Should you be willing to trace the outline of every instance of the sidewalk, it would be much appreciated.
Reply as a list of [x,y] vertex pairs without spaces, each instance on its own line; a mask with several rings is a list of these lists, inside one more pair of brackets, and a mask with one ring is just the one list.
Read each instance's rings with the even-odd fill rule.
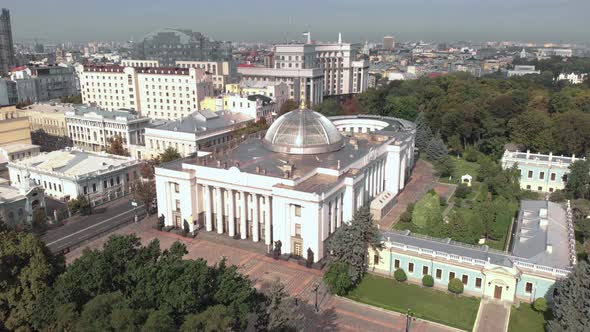
[[511,309],[509,305],[492,300],[486,299],[482,299],[473,331],[480,332],[507,332],[510,314]]

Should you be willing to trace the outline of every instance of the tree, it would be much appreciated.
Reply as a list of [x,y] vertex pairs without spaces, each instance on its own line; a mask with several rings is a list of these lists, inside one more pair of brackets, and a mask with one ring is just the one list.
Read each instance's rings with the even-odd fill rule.
[[567,178],[565,189],[566,193],[572,198],[579,199],[586,199],[590,198],[590,160],[578,160],[569,166],[570,172]]
[[430,275],[424,275],[422,279],[422,282],[423,286],[428,287],[433,287],[434,285],[434,280],[432,276]]
[[143,332],[172,332],[177,331],[176,326],[173,319],[166,311],[162,310],[155,310],[150,313],[146,321],[141,330]]
[[462,183],[458,185],[455,191],[455,197],[463,199],[468,197],[467,196],[471,193],[471,188],[466,185],[467,184]]
[[152,203],[156,197],[156,188],[154,180],[142,181],[135,181],[134,188],[134,194],[140,202],[144,204],[146,211],[149,215]]
[[323,281],[328,287],[330,293],[340,295],[344,295],[350,290],[352,286],[352,282],[349,273],[350,267],[347,263],[336,261],[330,263],[326,272],[323,277]]
[[442,223],[442,212],[441,212],[439,199],[436,194],[428,193],[414,205],[414,209],[412,215],[412,222],[417,226],[422,229],[432,228],[437,226]]
[[232,313],[230,309],[223,305],[216,305],[206,309],[206,310],[200,313],[187,315],[180,329],[181,332],[185,332],[202,331],[207,332],[226,331],[232,328]]
[[407,276],[404,270],[400,268],[399,268],[394,271],[394,279],[399,282],[403,282],[407,280]]
[[455,169],[455,165],[453,161],[449,156],[446,156],[441,158],[435,163],[435,167],[436,169],[439,173],[440,177],[448,177],[453,175]]
[[43,234],[46,231],[47,227],[47,220],[46,222],[47,217],[44,209],[37,209],[33,212],[32,225],[32,229],[35,233],[39,234]]
[[554,144],[551,130],[552,128],[551,119],[547,113],[534,110],[530,110],[521,114],[509,121],[508,125],[510,130],[510,138],[513,143],[520,144],[526,148],[535,151],[541,151],[548,152]]
[[299,107],[298,103],[295,100],[291,99],[287,99],[281,106],[279,112],[279,116],[287,113],[291,111],[299,108]]
[[441,137],[439,133],[433,137],[431,139],[426,147],[426,155],[430,160],[437,161],[447,156],[448,154],[448,150]]
[[154,178],[154,167],[152,163],[150,162],[142,162],[139,166],[139,171],[142,178],[150,180]]
[[295,331],[295,324],[301,317],[295,313],[294,309],[295,305],[294,300],[286,293],[284,285],[283,286],[277,278],[271,285],[269,293],[267,296],[266,305],[267,324],[266,329],[269,331]]
[[165,151],[158,156],[159,161],[160,163],[164,163],[176,160],[181,158],[181,156],[179,152],[174,148],[170,146],[165,150]]
[[42,241],[35,234],[15,231],[4,228],[0,232],[0,330],[28,330],[32,329],[30,317],[35,313],[35,304],[52,284],[64,267],[63,256],[53,256]]
[[586,331],[590,323],[590,311],[587,309],[590,308],[590,266],[587,261],[581,260],[577,265],[572,273],[566,278],[557,281],[555,288],[553,299],[553,319],[548,322],[547,328],[549,332],[558,331]]
[[413,120],[417,117],[418,109],[417,100],[412,96],[406,96],[402,97],[390,95],[385,98],[384,110],[384,114],[386,115],[404,119],[409,120]]
[[432,131],[427,122],[426,117],[424,112],[419,112],[417,116],[415,121],[416,129],[416,134],[415,143],[417,147],[421,150],[425,150],[431,140],[433,135]]
[[540,297],[540,298],[535,299],[533,303],[533,307],[536,311],[540,312],[544,312],[547,311],[548,307],[547,301],[544,297]]
[[116,135],[112,137],[108,140],[109,145],[106,150],[107,152],[108,153],[121,156],[128,156],[129,154],[125,148],[124,148],[122,136]]
[[350,268],[349,271],[351,280],[354,286],[360,281],[366,269],[367,265],[366,259],[369,246],[374,250],[379,250],[382,246],[379,232],[373,221],[372,216],[368,207],[363,207],[355,212],[353,219],[350,223],[343,223],[341,227],[334,233],[328,244],[328,249],[331,259],[349,264]]
[[448,288],[449,291],[455,294],[460,294],[463,292],[464,288],[462,281],[457,278],[454,278],[449,281]]
[[344,109],[335,99],[331,98],[329,99],[324,99],[321,104],[316,105],[313,107],[314,111],[318,112],[324,115],[325,116],[332,116],[343,115],[344,113]]

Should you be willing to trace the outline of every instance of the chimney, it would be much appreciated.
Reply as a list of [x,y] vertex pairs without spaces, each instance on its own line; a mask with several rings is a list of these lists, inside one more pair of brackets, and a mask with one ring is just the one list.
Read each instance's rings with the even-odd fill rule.
[[551,244],[547,244],[546,247],[546,252],[550,254],[552,253],[552,246]]
[[217,167],[221,167],[221,161],[220,160],[216,160],[217,166]]
[[553,155],[551,151],[549,154],[549,161],[553,161],[552,160]]
[[338,160],[337,163],[337,169],[339,170],[341,167],[341,160]]
[[530,157],[530,150],[527,150],[526,155],[526,159],[529,159]]

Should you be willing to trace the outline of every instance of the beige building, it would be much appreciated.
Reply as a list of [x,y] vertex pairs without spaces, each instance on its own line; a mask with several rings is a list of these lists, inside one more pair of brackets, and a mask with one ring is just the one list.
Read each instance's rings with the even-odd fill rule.
[[237,70],[235,65],[233,62],[225,61],[176,61],[176,66],[182,68],[200,68],[206,70],[206,72],[211,73],[214,89],[218,92],[223,92],[226,88],[227,84],[235,82],[237,79]]
[[199,109],[200,103],[205,97],[213,95],[213,85],[211,76],[204,69],[192,68],[138,67],[109,66],[85,66],[80,75],[82,97],[84,103],[98,106],[107,110],[127,109],[139,111],[144,116],[157,119],[176,119],[189,114],[193,111]]
[[73,105],[69,104],[43,103],[38,103],[26,107],[23,109],[18,110],[19,115],[28,117],[31,131],[44,130],[48,135],[61,136],[68,136],[67,127],[65,117],[65,113],[74,110]]
[[32,144],[29,126],[29,122],[27,117],[21,117],[15,106],[4,106],[0,108],[0,146],[5,145],[18,143],[27,144]]

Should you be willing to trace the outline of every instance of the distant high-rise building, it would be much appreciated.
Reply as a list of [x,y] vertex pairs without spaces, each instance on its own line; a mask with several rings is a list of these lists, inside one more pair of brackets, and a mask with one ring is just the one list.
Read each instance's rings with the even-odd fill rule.
[[394,49],[395,44],[394,41],[394,37],[390,36],[385,36],[383,39],[383,48],[387,50],[391,50]]
[[157,60],[161,66],[167,67],[171,67],[175,65],[176,61],[210,61],[231,60],[232,56],[231,42],[213,41],[209,39],[201,33],[189,30],[173,29],[166,28],[148,34],[142,41],[134,45],[133,54],[133,59],[148,60]]
[[8,73],[11,67],[15,65],[14,47],[11,28],[10,14],[8,9],[3,8],[0,17],[0,73]]

